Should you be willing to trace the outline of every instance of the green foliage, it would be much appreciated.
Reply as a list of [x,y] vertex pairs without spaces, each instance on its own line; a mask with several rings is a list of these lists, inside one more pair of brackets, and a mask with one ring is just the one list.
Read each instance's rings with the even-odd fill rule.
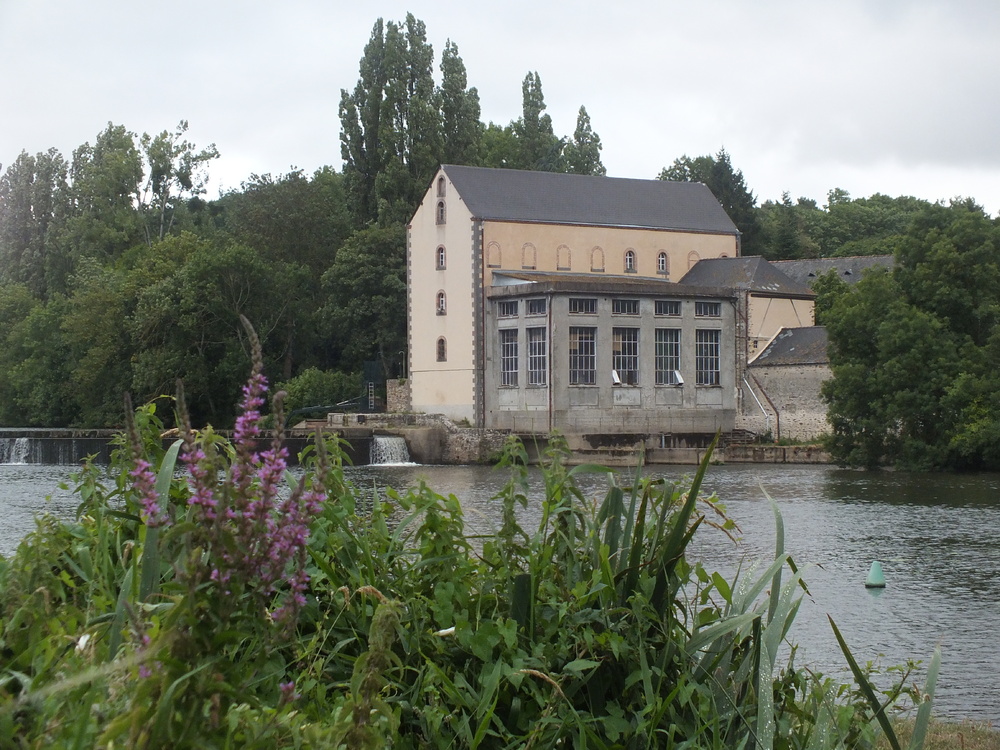
[[[320,483],[326,499],[309,530],[306,602],[293,633],[277,628],[265,616],[272,595],[253,584],[254,567],[232,575],[228,592],[206,571],[233,559],[225,535],[195,520],[205,496],[174,475],[176,451],[157,448],[160,425],[151,406],[137,411],[135,444],[151,446],[159,499],[167,499],[170,528],[151,527],[140,520],[146,495],[132,486],[138,473],[127,461],[112,467],[119,480],[110,490],[91,466],[75,479],[82,501],[79,523],[44,521],[9,560],[0,560],[0,729],[14,746],[247,747],[532,747],[536,746],[774,748],[872,747],[880,727],[898,748],[891,726],[880,717],[905,694],[908,668],[882,693],[840,639],[858,684],[848,687],[793,665],[778,663],[778,646],[789,634],[805,583],[783,548],[783,528],[777,506],[775,558],[728,581],[685,557],[686,546],[705,524],[734,528],[717,506],[698,497],[711,452],[688,487],[635,476],[622,483],[600,466],[567,467],[565,446],[556,439],[546,454],[541,519],[536,529],[521,528],[516,511],[528,501],[524,446],[511,440],[503,456],[512,478],[496,499],[503,511],[498,535],[477,540],[466,536],[460,501],[421,485],[406,493],[356,490],[345,481],[336,444],[321,444],[304,454],[305,485]],[[205,432],[193,439],[216,468],[239,465],[242,448]],[[608,474],[609,492],[597,505],[580,492],[574,479],[587,471]],[[265,473],[244,486],[231,469],[218,477],[236,494],[262,492]],[[921,704],[920,726],[931,705]]]
[[315,406],[331,406],[363,394],[360,373],[352,373],[348,374],[337,371],[323,371],[316,368],[308,368],[289,381],[279,383],[279,389],[286,392],[285,407],[288,414],[300,409]]
[[949,206],[928,206],[899,241],[895,272],[868,273],[855,287],[839,294],[823,315],[829,332],[833,379],[823,386],[833,432],[829,443],[835,457],[844,463],[869,466],[887,463],[926,469],[953,469],[1000,468],[993,440],[1000,422],[996,399],[997,330],[1000,290],[1000,229],[978,207],[960,203]]

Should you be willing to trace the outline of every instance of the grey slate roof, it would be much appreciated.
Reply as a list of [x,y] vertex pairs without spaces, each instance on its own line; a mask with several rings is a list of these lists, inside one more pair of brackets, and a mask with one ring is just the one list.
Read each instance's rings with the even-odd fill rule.
[[693,183],[601,177],[533,171],[443,165],[442,168],[476,219],[520,222],[662,229],[738,235],[738,230],[709,189],[703,183]]
[[733,258],[714,258],[701,260],[681,278],[678,283],[711,286],[733,287],[761,295],[812,299],[816,294],[805,285],[792,279],[762,257],[756,256],[744,256]]
[[823,326],[812,326],[810,327],[782,328],[767,346],[749,363],[749,367],[807,365],[829,364],[827,352],[827,329]]
[[831,270],[835,270],[840,278],[848,283],[855,283],[860,280],[864,271],[870,268],[882,267],[891,271],[894,266],[894,258],[891,254],[877,256],[855,256],[836,258],[797,260],[771,261],[773,265],[790,277],[803,284],[810,284],[813,279]]

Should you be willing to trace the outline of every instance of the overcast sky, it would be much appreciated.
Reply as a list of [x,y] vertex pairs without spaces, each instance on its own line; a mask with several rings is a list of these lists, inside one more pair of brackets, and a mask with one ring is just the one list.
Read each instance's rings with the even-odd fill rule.
[[215,143],[222,157],[212,164],[210,198],[257,173],[283,174],[294,166],[310,172],[326,164],[341,169],[338,109],[340,90],[356,85],[360,57],[377,18],[402,21],[408,11],[425,22],[437,65],[446,39],[454,41],[481,98],[483,120],[505,125],[521,115],[521,83],[528,70],[538,71],[557,135],[572,135],[579,106],[585,105],[604,146],[602,158],[610,176],[652,178],[681,155],[700,156],[725,148],[760,202],[788,193],[825,203],[828,190],[839,187],[860,198],[876,192],[935,200],[972,196],[995,216],[1000,209],[1000,8],[997,0],[705,0],[532,1],[418,0],[371,3],[339,0],[175,0],[169,3],[119,0],[0,0],[0,162],[6,167],[23,149],[32,154],[55,146],[69,159],[74,148],[93,139],[111,121],[137,133],[172,130],[181,118],[190,121],[189,138],[199,146]]

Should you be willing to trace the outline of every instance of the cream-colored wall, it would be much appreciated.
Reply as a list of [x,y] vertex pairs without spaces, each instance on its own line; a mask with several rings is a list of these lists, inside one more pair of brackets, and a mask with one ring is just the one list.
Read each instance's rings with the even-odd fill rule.
[[814,304],[812,300],[790,299],[781,299],[751,296],[749,301],[748,322],[749,333],[748,354],[751,357],[776,335],[783,327],[802,327],[814,325]]
[[[535,249],[534,270],[592,273],[592,258],[594,247],[603,250],[603,273],[611,275],[625,274],[624,255],[629,248],[636,252],[636,275],[678,281],[699,259],[737,256],[736,236],[718,235],[659,230],[501,222],[485,222],[483,234],[484,262],[484,285],[489,286],[493,270],[522,270],[531,265],[530,258],[525,258],[525,245],[530,243]],[[669,272],[665,275],[657,272],[657,258],[660,252],[667,252]],[[561,246],[568,249],[569,263],[559,263],[558,253]],[[494,253],[499,247],[499,259]]]
[[[438,179],[445,173],[439,172],[424,197],[410,224],[408,236],[408,289],[409,367],[412,407],[417,412],[440,413],[456,420],[474,420],[474,302],[473,285],[476,249],[473,244],[471,215],[447,178],[443,197],[438,197]],[[437,362],[437,340],[443,336],[447,343],[447,362]],[[437,315],[437,293],[442,290],[446,293],[447,315]],[[443,199],[446,207],[446,223],[437,224],[437,203]],[[446,249],[446,264],[443,270],[437,269],[437,250],[441,245]]]

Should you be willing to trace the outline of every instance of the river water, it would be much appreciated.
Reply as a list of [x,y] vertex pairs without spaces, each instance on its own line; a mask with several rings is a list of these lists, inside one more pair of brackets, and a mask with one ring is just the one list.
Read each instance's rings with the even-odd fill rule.
[[[935,705],[938,714],[954,718],[968,717],[1000,723],[1000,682],[996,679],[998,640],[993,628],[1000,619],[1000,474],[965,476],[858,472],[819,466],[770,465],[728,466],[711,467],[703,489],[715,493],[741,528],[742,541],[735,545],[714,529],[698,535],[691,551],[708,567],[728,574],[751,561],[773,557],[774,517],[764,491],[778,502],[784,520],[786,549],[804,571],[811,595],[806,597],[789,638],[800,646],[796,660],[829,674],[841,674],[845,665],[826,616],[833,616],[859,662],[878,660],[886,667],[913,659],[929,660],[936,645],[941,645],[943,657]],[[406,466],[359,466],[348,470],[357,487],[408,487],[423,479],[437,492],[461,498],[469,534],[489,534],[499,525],[499,506],[492,498],[507,476],[489,467]],[[0,554],[10,555],[21,536],[32,528],[33,515],[47,510],[63,517],[73,516],[77,500],[55,487],[67,475],[68,467],[37,465],[0,465]],[[883,590],[865,589],[864,582],[872,560],[881,561],[887,584]],[[607,485],[602,476],[585,476],[580,483],[590,497],[602,497]],[[691,473],[691,467],[649,467],[645,473],[678,480]],[[521,521],[531,529],[539,512],[535,501]],[[540,476],[533,472],[533,483],[540,493]]]

